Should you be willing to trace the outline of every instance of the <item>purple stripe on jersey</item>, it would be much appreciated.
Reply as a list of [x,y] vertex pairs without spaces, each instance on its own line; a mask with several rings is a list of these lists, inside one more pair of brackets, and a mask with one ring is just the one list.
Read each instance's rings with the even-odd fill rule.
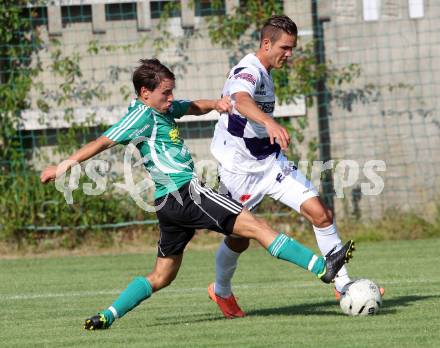
[[229,114],[228,121],[228,126],[227,128],[228,132],[234,136],[240,137],[242,138],[244,134],[244,130],[247,123],[247,119],[240,116],[236,114]]
[[280,147],[278,143],[270,144],[270,138],[259,138],[253,137],[255,138],[243,138],[245,143],[246,147],[254,157],[258,160],[262,160],[275,153],[278,158],[280,151]]

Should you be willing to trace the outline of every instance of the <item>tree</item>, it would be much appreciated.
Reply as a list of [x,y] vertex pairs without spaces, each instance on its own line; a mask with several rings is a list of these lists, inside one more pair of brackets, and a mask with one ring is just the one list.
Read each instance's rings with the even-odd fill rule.
[[41,49],[41,41],[38,29],[32,26],[32,17],[36,12],[31,8],[25,7],[31,2],[23,0],[14,1],[5,0],[0,8],[0,100],[2,100],[2,106],[0,110],[0,171],[9,171],[11,166],[21,165],[24,160],[23,146],[18,131],[22,118],[20,113],[29,107],[28,94],[32,86],[33,80],[38,74],[41,69],[41,65],[38,59],[32,61],[31,57]]

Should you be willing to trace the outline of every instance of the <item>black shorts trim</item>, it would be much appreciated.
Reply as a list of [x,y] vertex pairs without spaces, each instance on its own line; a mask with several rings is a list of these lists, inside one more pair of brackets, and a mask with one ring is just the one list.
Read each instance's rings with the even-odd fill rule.
[[160,233],[160,239],[158,243],[158,256],[162,257],[181,254],[186,246],[193,236],[196,229],[207,229],[219,232],[228,235],[232,233],[237,216],[241,213],[243,206],[228,196],[220,194],[214,190],[202,184],[195,178],[177,190],[156,200],[155,204],[158,208],[156,213],[159,221]]
[[222,195],[208,187],[203,186],[197,181],[191,181],[190,186],[193,190],[189,191],[193,199],[197,204],[199,195],[203,194],[209,199],[220,206],[228,210],[233,213],[239,213],[244,208],[241,204],[234,201],[233,199],[226,195]]

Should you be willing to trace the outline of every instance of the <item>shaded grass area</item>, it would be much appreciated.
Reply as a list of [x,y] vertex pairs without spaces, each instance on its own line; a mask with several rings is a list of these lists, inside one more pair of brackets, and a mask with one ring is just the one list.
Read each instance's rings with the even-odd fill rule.
[[215,306],[207,297],[206,286],[214,277],[214,250],[190,250],[186,253],[182,267],[177,279],[170,287],[158,293],[119,321],[109,330],[101,332],[87,332],[82,329],[83,319],[110,304],[133,277],[147,272],[153,266],[155,253],[37,259],[1,260],[0,302],[3,312],[0,321],[0,340],[4,346],[109,347],[127,346],[140,347],[344,347],[438,347],[440,340],[438,329],[440,325],[440,274],[437,269],[440,239],[410,241],[391,241],[376,243],[360,242],[350,269],[352,276],[370,278],[386,288],[386,294],[382,311],[375,317],[354,318],[344,316],[334,300],[331,287],[317,281],[312,275],[289,264],[272,258],[262,248],[254,248],[243,254],[235,279],[235,292],[248,316],[242,319],[224,320]]

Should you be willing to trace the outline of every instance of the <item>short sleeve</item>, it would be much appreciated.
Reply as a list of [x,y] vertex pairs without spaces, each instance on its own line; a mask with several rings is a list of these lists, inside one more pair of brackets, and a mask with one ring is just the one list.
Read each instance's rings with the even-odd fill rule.
[[115,124],[102,134],[116,143],[125,145],[140,135],[143,131],[147,129],[147,125],[149,118],[144,115],[148,112],[145,108],[140,107],[132,110],[123,117]]
[[168,116],[169,115],[173,118],[178,119],[184,116],[187,112],[191,104],[191,100],[174,100],[168,112]]
[[229,93],[232,95],[238,92],[247,92],[251,97],[255,96],[256,87],[259,82],[260,78],[260,74],[258,70],[251,67],[239,67],[235,69],[230,77]]

